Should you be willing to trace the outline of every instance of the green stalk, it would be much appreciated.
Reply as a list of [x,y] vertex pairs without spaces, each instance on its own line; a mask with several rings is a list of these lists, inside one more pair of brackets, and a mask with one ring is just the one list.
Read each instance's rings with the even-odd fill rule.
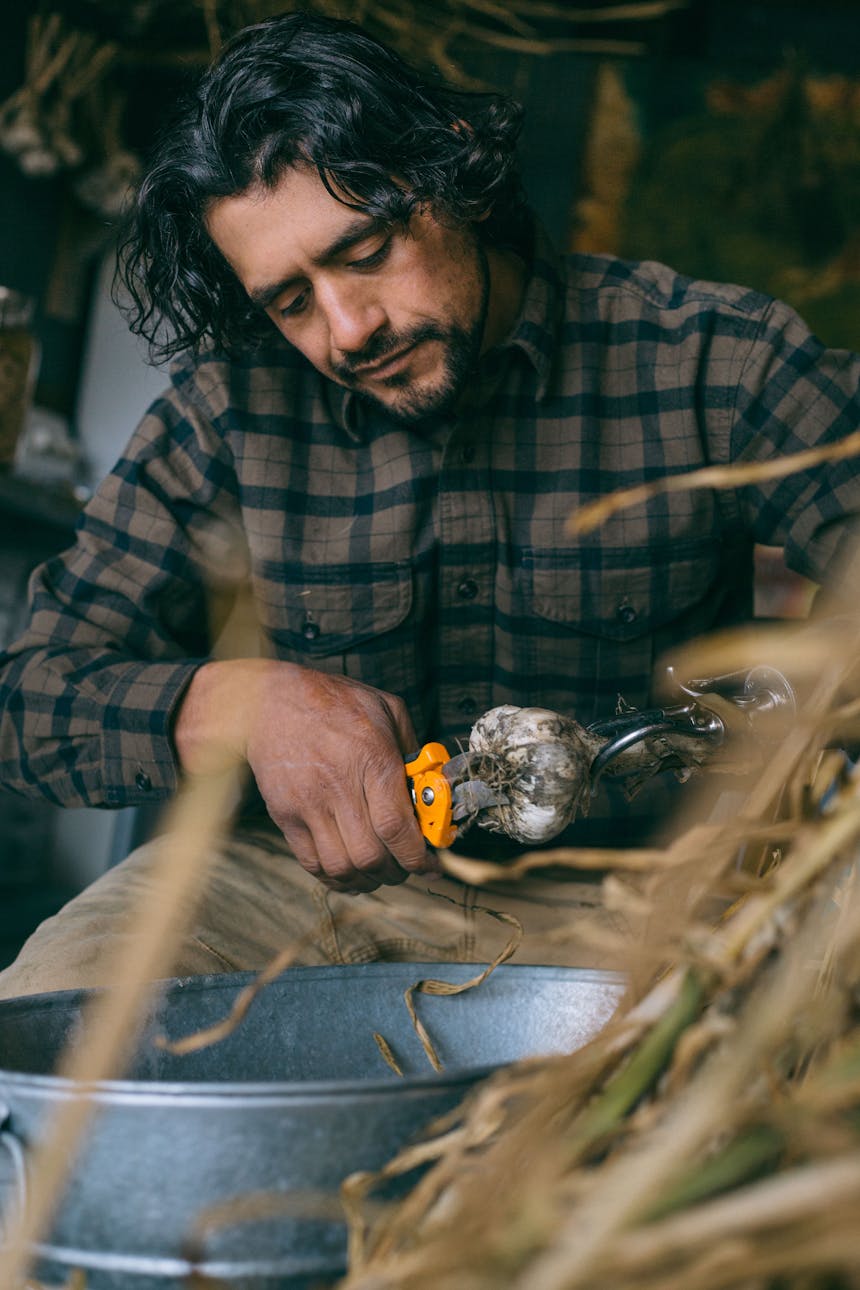
[[653,1085],[668,1063],[679,1037],[700,1013],[705,1001],[705,988],[699,974],[689,968],[683,976],[677,997],[640,1043],[628,1061],[610,1077],[603,1089],[578,1118],[573,1127],[570,1149],[573,1158],[579,1158],[615,1131],[629,1111]]
[[784,1139],[777,1129],[768,1125],[755,1125],[731,1142],[709,1161],[696,1164],[662,1195],[643,1215],[643,1222],[654,1221],[688,1205],[697,1203],[743,1183],[753,1181],[776,1166],[784,1150]]

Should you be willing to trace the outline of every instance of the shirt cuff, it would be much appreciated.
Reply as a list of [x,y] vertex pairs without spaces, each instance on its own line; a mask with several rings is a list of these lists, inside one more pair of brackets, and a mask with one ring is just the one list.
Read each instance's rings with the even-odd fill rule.
[[195,672],[209,659],[199,659],[173,663],[150,663],[128,664],[112,689],[105,707],[101,744],[104,803],[112,807],[126,807],[164,799],[175,792],[179,779],[179,767],[172,739],[172,727],[176,709]]

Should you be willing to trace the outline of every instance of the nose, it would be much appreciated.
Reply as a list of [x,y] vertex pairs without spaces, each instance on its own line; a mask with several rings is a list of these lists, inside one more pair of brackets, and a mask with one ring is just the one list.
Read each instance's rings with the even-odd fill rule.
[[385,309],[367,282],[346,283],[342,281],[330,286],[318,299],[324,310],[327,321],[331,349],[343,355],[360,352],[374,334],[386,325],[387,319]]

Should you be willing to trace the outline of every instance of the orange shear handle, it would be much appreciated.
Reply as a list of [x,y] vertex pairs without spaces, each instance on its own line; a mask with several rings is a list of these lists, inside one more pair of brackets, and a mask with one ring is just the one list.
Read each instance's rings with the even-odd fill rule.
[[431,742],[424,745],[413,759],[406,763],[405,770],[410,791],[421,831],[430,844],[435,847],[449,847],[457,837],[457,829],[452,820],[452,796],[450,784],[440,769],[450,760],[450,755],[441,743]]

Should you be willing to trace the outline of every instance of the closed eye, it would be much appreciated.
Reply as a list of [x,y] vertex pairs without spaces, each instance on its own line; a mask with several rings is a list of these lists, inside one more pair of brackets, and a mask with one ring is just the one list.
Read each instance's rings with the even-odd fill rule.
[[382,264],[388,256],[391,249],[393,234],[388,234],[378,248],[369,254],[347,262],[347,267],[354,269],[372,269]]
[[308,301],[310,293],[310,288],[306,287],[301,291],[287,304],[279,307],[278,311],[281,317],[286,318],[292,317],[300,314],[305,307]]
[[[367,254],[344,262],[344,267],[351,270],[364,271],[372,271],[383,264],[387,259],[391,251],[394,235],[394,230],[387,231],[382,241],[374,250]],[[286,305],[279,306],[278,311],[281,318],[288,319],[299,315],[306,309],[310,296],[311,288],[307,285],[291,299]]]

